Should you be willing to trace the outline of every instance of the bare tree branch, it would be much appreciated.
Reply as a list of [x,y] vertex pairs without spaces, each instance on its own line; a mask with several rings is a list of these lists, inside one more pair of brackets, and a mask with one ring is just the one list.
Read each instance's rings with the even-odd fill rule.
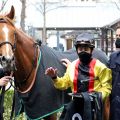
[[8,1],[8,0],[4,1],[2,1],[2,5],[0,11],[1,12],[3,10],[5,6]]
[[26,12],[25,14],[26,8],[26,0],[20,0],[21,4],[22,3],[21,16],[20,25],[23,31],[25,31],[25,22]]

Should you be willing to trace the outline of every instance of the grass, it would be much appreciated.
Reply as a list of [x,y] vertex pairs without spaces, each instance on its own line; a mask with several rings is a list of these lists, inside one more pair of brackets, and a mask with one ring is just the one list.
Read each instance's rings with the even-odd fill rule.
[[[4,115],[4,120],[10,120],[10,117],[12,108],[13,96],[13,92],[15,91],[12,90],[7,91],[5,92],[4,103],[4,110],[3,117]],[[27,120],[24,114],[21,114],[19,117],[15,118],[15,120]],[[61,112],[58,112],[57,117],[58,120],[59,120],[59,115],[60,117]]]
[[[4,115],[4,120],[9,120],[10,118],[12,108],[13,96],[13,90],[8,90],[10,91],[5,92],[4,103],[4,110],[3,117]],[[23,114],[21,115],[14,120],[26,120],[25,115]]]

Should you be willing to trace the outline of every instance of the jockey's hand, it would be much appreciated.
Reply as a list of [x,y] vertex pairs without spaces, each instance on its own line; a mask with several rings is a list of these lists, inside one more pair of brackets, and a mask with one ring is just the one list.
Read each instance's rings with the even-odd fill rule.
[[57,75],[57,69],[52,68],[54,67],[50,67],[46,69],[45,74],[48,75],[52,78],[56,77]]
[[9,81],[12,77],[10,76],[5,76],[1,78],[0,81],[0,86],[6,86]]
[[66,57],[65,59],[61,59],[62,64],[66,67],[68,67],[69,63],[70,65],[71,63]]

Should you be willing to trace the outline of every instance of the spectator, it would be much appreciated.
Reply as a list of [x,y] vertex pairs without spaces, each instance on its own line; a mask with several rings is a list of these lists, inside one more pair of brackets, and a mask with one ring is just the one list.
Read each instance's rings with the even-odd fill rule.
[[110,55],[109,66],[112,71],[112,90],[110,98],[110,120],[119,120],[120,118],[120,27],[118,27],[116,31],[116,39],[115,43],[116,51],[115,51]]

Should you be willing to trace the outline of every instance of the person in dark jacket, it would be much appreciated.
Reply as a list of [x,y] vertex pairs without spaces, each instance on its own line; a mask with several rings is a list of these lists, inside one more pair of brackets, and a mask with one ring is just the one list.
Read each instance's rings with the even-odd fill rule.
[[116,39],[115,43],[116,51],[111,54],[110,57],[109,62],[109,66],[112,71],[112,90],[110,98],[110,120],[120,120],[120,26],[118,29],[117,27],[116,34]]

